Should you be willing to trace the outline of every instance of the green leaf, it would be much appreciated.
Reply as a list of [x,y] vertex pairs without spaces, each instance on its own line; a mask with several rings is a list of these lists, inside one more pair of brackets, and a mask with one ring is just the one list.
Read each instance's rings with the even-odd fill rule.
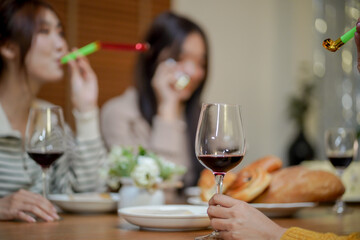
[[140,145],[138,149],[138,155],[142,156],[146,156],[147,154],[147,152],[145,148],[144,148]]

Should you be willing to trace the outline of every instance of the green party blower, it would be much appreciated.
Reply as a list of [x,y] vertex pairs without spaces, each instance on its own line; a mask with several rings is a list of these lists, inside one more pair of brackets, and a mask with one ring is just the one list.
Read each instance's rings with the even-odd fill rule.
[[356,31],[356,27],[354,27],[346,33],[335,41],[334,41],[329,38],[324,40],[322,46],[323,44],[323,47],[332,52],[336,52],[338,49],[352,38],[353,38]]
[[128,50],[129,51],[145,51],[149,49],[149,44],[147,43],[126,44],[118,43],[111,43],[105,42],[95,41],[75,51],[68,54],[61,58],[61,64],[65,64],[69,62],[70,60],[74,60],[78,57],[81,56],[85,56],[95,52],[101,49],[115,50],[120,51]]

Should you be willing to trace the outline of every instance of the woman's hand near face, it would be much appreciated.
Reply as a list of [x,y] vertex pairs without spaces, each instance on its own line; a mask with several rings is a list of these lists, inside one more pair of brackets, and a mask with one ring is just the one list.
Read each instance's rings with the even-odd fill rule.
[[77,59],[68,63],[70,67],[71,75],[71,89],[72,101],[75,108],[80,112],[86,112],[94,110],[98,107],[97,103],[98,97],[98,86],[97,77],[95,73],[91,67],[88,61],[85,57],[78,57]]
[[216,194],[210,199],[209,203],[208,214],[210,218],[212,227],[220,232],[220,235],[224,240],[233,239],[239,240],[244,239],[261,239],[278,240],[285,233],[286,229],[279,226],[259,211],[243,201],[237,200],[225,195],[220,195]]
[[177,119],[181,116],[182,108],[181,96],[179,91],[174,88],[176,80],[176,73],[177,69],[176,62],[172,63],[168,61],[164,61],[158,65],[152,80],[152,86],[154,90],[158,103],[158,114],[165,119],[172,120]]
[[[41,195],[24,190],[19,190],[19,191],[7,196],[0,199],[0,220],[22,220],[28,222],[36,222],[34,216],[42,219],[45,221],[51,221],[58,220],[59,216],[57,215],[56,210],[50,202],[46,199],[41,196]],[[31,213],[33,216],[30,216]]]

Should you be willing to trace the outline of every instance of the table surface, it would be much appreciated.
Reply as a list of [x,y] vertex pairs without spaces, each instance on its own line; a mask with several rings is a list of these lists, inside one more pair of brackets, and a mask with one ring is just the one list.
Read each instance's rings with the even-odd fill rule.
[[[110,214],[94,214],[90,215],[78,214],[61,214],[62,220],[55,222],[45,222],[31,223],[7,221],[0,222],[0,240],[17,239],[24,239],[29,240],[34,239],[39,240],[44,239],[59,240],[67,239],[76,240],[80,239],[93,240],[132,239],[136,240],[151,239],[156,239],[160,240],[165,239],[193,239],[197,236],[204,235],[211,232],[211,229],[207,229],[195,231],[162,232],[141,230],[136,226],[130,224],[114,213]],[[284,227],[289,227],[296,226],[320,232],[331,232],[342,235],[360,231],[360,204],[354,204],[350,206],[350,212],[343,215],[339,216],[331,212],[331,205],[324,205],[311,208],[302,209],[293,216],[285,218],[272,218],[275,222]]]

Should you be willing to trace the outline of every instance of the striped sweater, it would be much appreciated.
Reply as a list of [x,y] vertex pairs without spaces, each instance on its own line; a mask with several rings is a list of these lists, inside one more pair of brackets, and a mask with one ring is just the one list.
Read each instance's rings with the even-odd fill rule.
[[[99,175],[99,168],[104,164],[106,157],[106,152],[100,135],[98,117],[98,111],[84,114],[74,114],[77,128],[76,138],[68,125],[65,126],[67,148],[65,154],[54,163],[50,168],[48,172],[48,183],[49,193],[62,193],[83,192],[98,191],[102,190],[104,184]],[[42,193],[42,188],[41,168],[23,151],[23,139],[19,131],[13,130],[1,105],[0,106],[0,197],[13,193],[20,189],[25,189],[33,192]],[[44,101],[38,100],[33,104],[42,106],[50,104]]]

